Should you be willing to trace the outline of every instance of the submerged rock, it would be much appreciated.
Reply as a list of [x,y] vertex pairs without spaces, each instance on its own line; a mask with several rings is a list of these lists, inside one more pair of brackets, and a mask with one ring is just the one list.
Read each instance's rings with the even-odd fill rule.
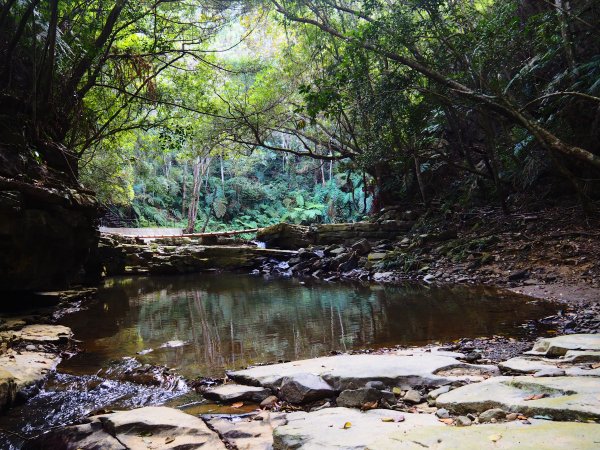
[[555,420],[577,420],[600,419],[600,383],[594,377],[566,377],[536,378],[525,376],[517,377],[496,377],[482,382],[463,386],[438,397],[436,401],[437,406],[445,408],[455,413],[460,414],[474,412],[482,412],[494,408],[500,408],[509,412],[518,412],[527,416],[543,415],[548,416]]
[[86,424],[67,427],[47,433],[29,443],[25,448],[30,449],[57,448],[70,449],[87,448],[116,449],[146,449],[150,448],[163,449],[193,449],[208,448],[218,450],[226,448],[216,433],[209,429],[207,425],[201,419],[172,408],[162,407],[145,407],[143,408],[91,417]]

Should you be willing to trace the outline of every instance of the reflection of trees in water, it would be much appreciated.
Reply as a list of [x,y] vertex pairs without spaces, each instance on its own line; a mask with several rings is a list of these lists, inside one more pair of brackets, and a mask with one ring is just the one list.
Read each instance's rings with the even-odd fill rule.
[[144,300],[139,303],[139,324],[141,333],[145,340],[156,342],[178,339],[192,341],[191,349],[183,352],[169,351],[171,361],[163,360],[165,364],[180,366],[192,363],[205,367],[239,366],[259,361],[295,359],[326,354],[333,350],[344,350],[360,345],[365,345],[374,342],[374,330],[384,327],[385,315],[378,313],[377,299],[362,292],[325,286],[301,287],[277,283],[249,286],[243,283],[240,290],[230,278],[228,291],[210,291],[204,287],[167,294],[162,290],[144,294]]
[[327,354],[333,350],[343,350],[367,346],[422,343],[433,340],[448,340],[463,336],[488,335],[504,331],[509,324],[521,323],[528,318],[540,316],[539,308],[533,304],[486,289],[366,286],[333,284],[314,284],[300,285],[291,280],[268,281],[249,277],[221,274],[151,280],[149,287],[142,281],[129,282],[126,287],[129,303],[127,315],[119,319],[120,323],[135,323],[145,347],[157,347],[164,342],[177,339],[193,343],[183,348],[158,350],[146,356],[153,362],[188,370],[186,374],[202,375],[221,374],[223,367],[238,367],[258,362],[304,358]]

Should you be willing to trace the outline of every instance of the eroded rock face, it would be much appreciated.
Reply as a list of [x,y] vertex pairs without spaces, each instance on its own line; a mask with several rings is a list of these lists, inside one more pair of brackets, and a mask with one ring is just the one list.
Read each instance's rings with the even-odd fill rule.
[[96,200],[90,192],[58,185],[46,186],[5,178],[0,173],[0,256],[0,291],[26,291],[60,289],[79,279],[85,268],[91,269],[87,265],[98,241],[97,222],[97,207]]
[[80,448],[93,449],[147,449],[151,448],[160,449],[206,449],[225,450],[225,446],[216,433],[209,429],[205,423],[200,419],[172,408],[162,407],[147,407],[138,409],[91,417],[89,423],[65,428],[48,433],[28,444],[26,448],[32,449],[53,448],[76,449]]
[[499,408],[509,412],[516,412],[529,416],[541,415],[548,416],[555,420],[577,420],[600,419],[600,384],[595,377],[561,377],[539,378],[528,376],[517,377],[497,377],[481,382],[460,387],[440,396],[436,400],[436,405],[457,414],[478,413],[494,408]]

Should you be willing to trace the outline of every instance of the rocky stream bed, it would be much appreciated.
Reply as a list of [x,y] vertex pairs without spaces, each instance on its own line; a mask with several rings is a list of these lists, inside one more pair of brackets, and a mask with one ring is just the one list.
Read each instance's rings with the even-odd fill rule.
[[[472,337],[436,345],[409,348],[395,346],[373,349],[364,348],[334,355],[233,370],[216,379],[185,379],[169,368],[142,364],[132,358],[84,378],[54,373],[61,360],[80,352],[82,346],[69,328],[53,322],[83,307],[95,290],[45,293],[46,304],[60,303],[44,313],[3,320],[0,326],[0,406],[34,407],[54,388],[57,415],[54,421],[45,418],[25,434],[8,428],[0,430],[14,448],[189,448],[270,449],[370,448],[374,449],[425,448],[598,448],[600,441],[600,312],[597,259],[593,259],[597,239],[574,229],[575,238],[563,243],[564,231],[549,232],[550,222],[541,225],[525,216],[526,232],[506,228],[489,233],[459,233],[448,227],[419,232],[412,214],[392,212],[372,223],[311,227],[279,225],[258,236],[270,249],[230,239],[210,240],[179,238],[148,240],[105,235],[101,238],[97,264],[107,274],[176,274],[225,269],[267,277],[386,283],[417,281],[426,285],[450,284],[495,285],[556,302],[558,312],[525,324],[528,331],[521,339],[499,336]],[[217,412],[209,410],[198,398],[213,401]],[[93,393],[97,396],[69,395],[69,389]],[[564,260],[548,259],[551,252],[562,254]],[[103,392],[110,398],[98,402]],[[527,260],[515,256],[524,252]]]

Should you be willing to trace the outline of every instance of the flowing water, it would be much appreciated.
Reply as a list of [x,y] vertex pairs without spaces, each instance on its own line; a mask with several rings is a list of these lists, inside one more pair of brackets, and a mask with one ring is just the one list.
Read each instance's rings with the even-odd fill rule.
[[556,312],[556,305],[489,288],[367,285],[300,281],[280,278],[269,279],[233,274],[198,274],[183,276],[120,278],[107,279],[96,298],[80,311],[65,316],[60,323],[70,326],[84,351],[60,364],[58,374],[45,383],[39,395],[0,418],[0,428],[15,430],[24,434],[34,434],[45,428],[71,421],[103,408],[124,408],[163,403],[183,395],[181,403],[185,403],[190,395],[185,387],[170,375],[163,376],[160,383],[148,386],[138,385],[140,364],[164,365],[189,378],[223,376],[225,370],[239,368],[252,364],[314,357],[347,350],[445,342],[464,337],[500,335],[518,337],[526,333],[524,323]]

